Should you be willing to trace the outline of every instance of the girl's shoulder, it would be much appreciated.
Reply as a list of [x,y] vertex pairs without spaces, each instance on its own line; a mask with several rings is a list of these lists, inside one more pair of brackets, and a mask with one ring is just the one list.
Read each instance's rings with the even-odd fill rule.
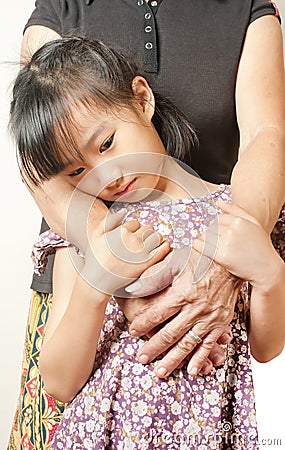
[[[181,204],[187,205],[212,204],[217,201],[220,200],[227,202],[227,201],[231,201],[231,189],[230,185],[220,184],[213,191],[209,187],[205,189],[205,193],[203,195],[195,197],[187,197],[176,199],[158,200],[148,201],[132,202],[134,203],[118,202],[112,204],[110,211],[113,212],[117,212],[122,209],[126,209],[128,212],[138,210],[147,210],[145,209],[161,210],[171,208]],[[207,186],[215,186],[210,184]]]

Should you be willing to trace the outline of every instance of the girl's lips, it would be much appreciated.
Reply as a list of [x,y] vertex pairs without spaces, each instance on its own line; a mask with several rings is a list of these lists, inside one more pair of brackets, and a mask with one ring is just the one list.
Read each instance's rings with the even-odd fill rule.
[[127,184],[125,188],[118,192],[117,191],[117,195],[122,195],[132,191],[136,180],[136,178],[134,179],[130,182]]

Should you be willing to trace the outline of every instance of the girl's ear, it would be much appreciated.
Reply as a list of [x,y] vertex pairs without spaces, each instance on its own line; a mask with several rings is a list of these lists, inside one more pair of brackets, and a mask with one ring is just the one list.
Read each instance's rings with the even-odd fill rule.
[[136,76],[132,82],[132,88],[135,99],[142,110],[147,120],[151,121],[154,113],[155,107],[155,101],[154,96],[152,90],[145,79],[140,76]]

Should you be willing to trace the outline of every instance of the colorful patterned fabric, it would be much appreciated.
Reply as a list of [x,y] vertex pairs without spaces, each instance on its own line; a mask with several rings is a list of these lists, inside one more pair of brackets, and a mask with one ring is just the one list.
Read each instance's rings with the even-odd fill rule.
[[128,333],[126,321],[116,302],[111,299],[108,305],[94,374],[83,389],[66,409],[51,446],[52,450],[123,450],[127,449],[146,450],[160,449],[183,450],[205,450],[212,449],[235,450],[258,449],[253,389],[245,319],[245,306],[241,297],[238,302],[232,326],[233,341],[227,348],[226,362],[224,366],[213,370],[210,376],[191,377],[186,370],[186,365],[181,369],[175,371],[166,380],[157,378],[154,373],[154,363],[143,365],[138,362],[136,354],[145,341],[135,339]]
[[[32,292],[31,305],[26,332],[25,347],[23,358],[23,364],[21,390],[13,427],[11,434],[8,450],[48,450],[65,405],[56,402],[44,392],[37,364],[44,328],[52,302],[52,296],[50,295]],[[272,234],[272,241],[280,255],[285,259],[285,204]],[[240,380],[235,384],[235,377],[230,376],[230,367],[225,366],[222,372],[216,369],[213,375],[223,381],[228,378],[228,384],[234,384],[233,388],[227,394],[239,400],[241,395],[238,388]],[[83,391],[74,402],[78,402],[78,406],[85,404],[92,406],[92,398],[94,386],[87,384]],[[114,377],[118,372],[117,368],[111,367],[114,362],[109,360],[110,368],[105,377],[106,385],[101,392],[96,392],[102,399],[107,386],[112,383]],[[225,441],[230,435],[232,424],[226,420],[226,415],[222,422],[222,431]],[[235,332],[235,340],[228,348],[228,356],[231,364],[236,357],[232,357],[236,344],[242,344]],[[199,395],[196,390],[200,383],[207,387],[207,378],[200,377],[193,391],[194,395]],[[243,299],[239,299],[239,304],[243,309],[248,299],[247,291],[241,293]],[[149,379],[147,374],[141,374],[145,389],[150,380],[153,384],[153,373]],[[125,324],[123,322],[118,329],[121,330],[121,339],[131,338],[123,332]],[[104,323],[104,330],[109,329],[110,325],[114,325],[114,314],[112,314],[112,324],[106,319]],[[144,412],[143,403],[137,403],[137,412]],[[167,442],[169,436],[166,428],[166,434],[159,436]],[[147,449],[151,448],[148,442],[152,437],[146,434]],[[129,356],[133,365],[135,347]],[[174,429],[180,433],[184,428],[179,428],[179,422]],[[113,353],[115,347],[111,338],[110,347]],[[140,448],[129,443],[125,448]],[[208,392],[206,400],[215,401]],[[137,416],[142,420],[147,424],[148,419],[142,416]],[[121,429],[128,431],[128,421]],[[118,307],[111,302],[109,308],[113,306],[115,312]],[[118,310],[117,322],[123,313]],[[77,449],[84,448],[88,449],[88,439],[85,447],[78,446]],[[101,403],[103,410],[107,405],[106,401]],[[92,419],[88,426],[91,431],[93,425]],[[203,446],[202,450],[212,448],[209,446]],[[68,415],[63,426],[67,427]],[[115,336],[110,329],[110,337]],[[239,307],[235,317],[240,314]],[[108,409],[104,414],[108,418]],[[67,449],[64,442],[62,449]],[[154,393],[153,386],[149,390]],[[199,427],[204,424],[200,420]],[[174,398],[169,393],[168,398]],[[104,356],[99,347],[98,351]],[[140,342],[134,345],[141,346]],[[105,349],[106,356],[108,353],[106,347]],[[143,387],[138,384],[139,390]],[[172,409],[175,410],[176,402]],[[187,450],[192,448],[188,445]],[[61,435],[65,432],[59,431]],[[80,428],[79,424],[75,425]],[[105,360],[105,364],[109,361]],[[84,413],[88,413],[88,409]]]
[[[187,373],[187,363],[166,379],[159,379],[154,372],[155,362],[144,365],[137,360],[137,353],[145,339],[137,339],[128,334],[128,322],[115,300],[111,299],[108,304],[96,356],[96,366],[93,374],[83,389],[66,409],[51,446],[51,450],[123,450],[127,449],[148,450],[158,449],[187,450],[206,450],[210,448],[228,450],[254,450],[258,448],[254,397],[247,329],[248,299],[246,283],[243,288],[244,295],[239,297],[236,305],[234,318],[231,324],[233,340],[226,348],[226,360],[223,367],[215,368],[210,375],[193,377]],[[143,225],[149,223],[164,236],[168,237],[173,247],[187,246],[211,224],[217,215],[216,202],[218,198],[228,202],[231,197],[229,186],[221,186],[217,191],[204,197],[147,203],[134,203],[118,205],[119,210],[122,206],[127,209],[126,220],[135,218]]]
[[44,390],[41,377],[38,370],[38,359],[45,327],[51,306],[52,297],[51,295],[32,292],[31,303],[28,319],[26,333],[22,367],[21,389],[17,408],[8,446],[8,450],[48,450],[64,409],[64,404],[57,402],[50,396]]

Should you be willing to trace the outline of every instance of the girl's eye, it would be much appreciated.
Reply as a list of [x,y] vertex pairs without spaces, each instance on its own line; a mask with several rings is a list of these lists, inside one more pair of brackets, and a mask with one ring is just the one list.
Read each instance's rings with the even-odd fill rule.
[[84,168],[82,167],[80,168],[79,168],[70,174],[68,175],[71,177],[75,177],[81,174],[84,170]]
[[114,139],[114,135],[111,136],[111,137],[107,139],[101,147],[100,146],[99,152],[102,153],[106,150],[110,148],[112,144]]

